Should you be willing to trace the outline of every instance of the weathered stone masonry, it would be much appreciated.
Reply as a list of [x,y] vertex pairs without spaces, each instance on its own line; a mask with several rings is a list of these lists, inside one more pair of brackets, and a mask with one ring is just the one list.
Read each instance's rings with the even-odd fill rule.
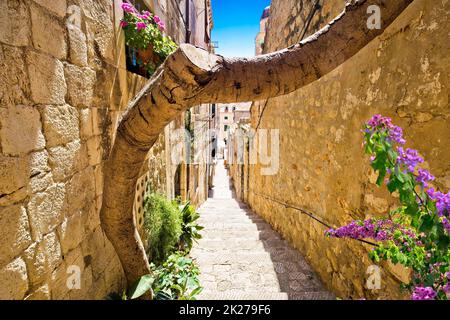
[[[121,16],[120,3],[106,0],[9,0],[0,2],[0,126],[0,223],[2,230],[0,241],[0,299],[49,299],[103,298],[110,292],[122,290],[124,283],[123,270],[113,248],[99,225],[99,212],[102,200],[103,178],[102,170],[111,145],[118,118],[128,101],[143,84],[145,79],[126,72],[123,38],[118,27]],[[80,266],[81,282],[79,290],[69,290],[66,284],[69,265]],[[164,143],[163,135],[155,148]]]
[[[260,164],[250,166],[248,182],[242,193],[252,208],[269,222],[303,253],[328,286],[341,298],[387,298],[406,297],[398,291],[398,282],[406,276],[405,270],[389,265],[382,264],[382,290],[371,291],[365,288],[367,266],[372,264],[366,255],[370,247],[351,240],[327,239],[324,235],[325,228],[308,217],[261,196],[266,195],[281,201],[309,209],[331,225],[341,226],[353,219],[383,215],[397,203],[384,189],[375,187],[376,177],[370,168],[368,159],[363,155],[361,125],[374,114],[379,113],[392,117],[394,122],[404,128],[408,146],[419,150],[426,160],[425,164],[437,177],[435,185],[444,190],[450,189],[450,149],[449,68],[450,45],[447,40],[450,24],[450,1],[444,0],[433,1],[415,0],[383,34],[355,56],[322,79],[286,96],[269,100],[259,128],[280,129],[280,169],[276,175],[262,176]],[[298,42],[311,5],[309,1],[295,1],[273,0],[264,50],[270,52]],[[345,0],[323,1],[323,6],[313,19],[307,35],[315,31],[342,10]],[[265,102],[261,101],[252,106],[252,128],[256,126]]]
[[[124,38],[119,26],[122,17],[121,0],[0,0],[0,223],[2,234],[0,241],[0,299],[102,299],[112,292],[121,292],[125,285],[123,270],[116,253],[100,226],[99,213],[102,205],[105,162],[109,156],[119,118],[128,103],[142,87],[147,79],[128,72],[126,66]],[[171,151],[176,142],[177,133],[173,130],[184,126],[184,115],[168,125],[150,150],[142,167],[136,195],[137,212],[142,201],[142,192],[147,182],[152,189],[173,198],[176,166],[171,163]],[[182,173],[182,196],[198,204],[205,200],[207,192],[206,165],[201,165],[188,171],[195,179],[190,179],[191,187],[186,184],[186,172]],[[166,21],[168,33],[177,43],[184,42],[183,20],[173,0],[166,3],[162,8],[150,1],[149,6]],[[192,20],[194,40],[203,39],[205,27],[212,28],[210,2],[196,1],[194,9],[203,12],[202,19],[208,18],[209,22]],[[70,266],[80,267],[81,282],[79,289],[70,290],[66,283],[73,271]],[[194,108],[196,113],[202,116],[209,113],[209,105]],[[209,16],[204,14],[207,3]],[[198,126],[194,118],[193,125]]]

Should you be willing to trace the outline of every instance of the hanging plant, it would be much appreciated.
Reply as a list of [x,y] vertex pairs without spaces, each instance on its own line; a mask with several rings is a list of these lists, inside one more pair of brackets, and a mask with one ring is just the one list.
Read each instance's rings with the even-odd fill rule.
[[124,18],[121,20],[120,25],[124,31],[126,43],[129,47],[136,49],[138,54],[138,63],[151,75],[160,64],[172,53],[176,50],[177,46],[169,36],[164,35],[165,28],[165,24],[158,16],[146,11],[138,12],[131,4],[123,3],[122,8],[124,12]]

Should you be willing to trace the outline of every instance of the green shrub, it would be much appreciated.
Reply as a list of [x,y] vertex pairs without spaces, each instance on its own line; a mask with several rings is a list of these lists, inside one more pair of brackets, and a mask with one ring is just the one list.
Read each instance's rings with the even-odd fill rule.
[[182,233],[180,237],[179,245],[179,249],[188,252],[192,249],[193,243],[195,241],[202,238],[199,231],[205,228],[196,223],[200,216],[196,211],[194,206],[190,205],[190,202],[187,202],[184,206],[181,211],[182,227]]
[[148,241],[148,252],[149,260],[157,264],[161,263],[171,254],[178,243],[182,230],[182,222],[179,208],[177,204],[169,200],[164,196],[156,193],[152,193],[144,197],[144,231],[146,232]]

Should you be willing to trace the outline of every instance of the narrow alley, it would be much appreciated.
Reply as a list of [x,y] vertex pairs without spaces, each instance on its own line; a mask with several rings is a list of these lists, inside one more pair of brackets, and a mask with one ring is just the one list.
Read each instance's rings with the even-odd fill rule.
[[197,299],[225,299],[248,300],[285,299],[293,300],[310,299],[334,299],[333,295],[326,290],[304,258],[298,251],[293,248],[274,231],[269,224],[252,212],[245,203],[238,202],[235,198],[222,160],[217,164],[214,180],[214,186],[207,201],[199,209],[201,217],[200,224],[204,226],[203,237],[194,247],[191,252],[191,256],[197,260],[201,271],[200,280],[204,289]]

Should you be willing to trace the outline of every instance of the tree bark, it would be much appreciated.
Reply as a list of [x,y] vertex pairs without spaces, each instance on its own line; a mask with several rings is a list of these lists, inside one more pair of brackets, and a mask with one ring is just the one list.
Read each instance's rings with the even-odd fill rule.
[[[104,191],[101,218],[102,227],[115,248],[124,269],[129,285],[141,276],[150,272],[149,265],[141,240],[137,231],[132,211],[136,184],[139,172],[146,155],[166,125],[182,111],[204,103],[227,103],[260,100],[287,94],[304,86],[320,78],[334,69],[354,55],[377,36],[381,34],[413,0],[359,0],[349,4],[341,14],[321,30],[299,43],[281,51],[251,58],[225,58],[184,43],[169,57],[128,106],[120,122],[112,151],[105,168]],[[367,29],[368,5],[378,5],[381,9],[382,28],[378,30]]]

